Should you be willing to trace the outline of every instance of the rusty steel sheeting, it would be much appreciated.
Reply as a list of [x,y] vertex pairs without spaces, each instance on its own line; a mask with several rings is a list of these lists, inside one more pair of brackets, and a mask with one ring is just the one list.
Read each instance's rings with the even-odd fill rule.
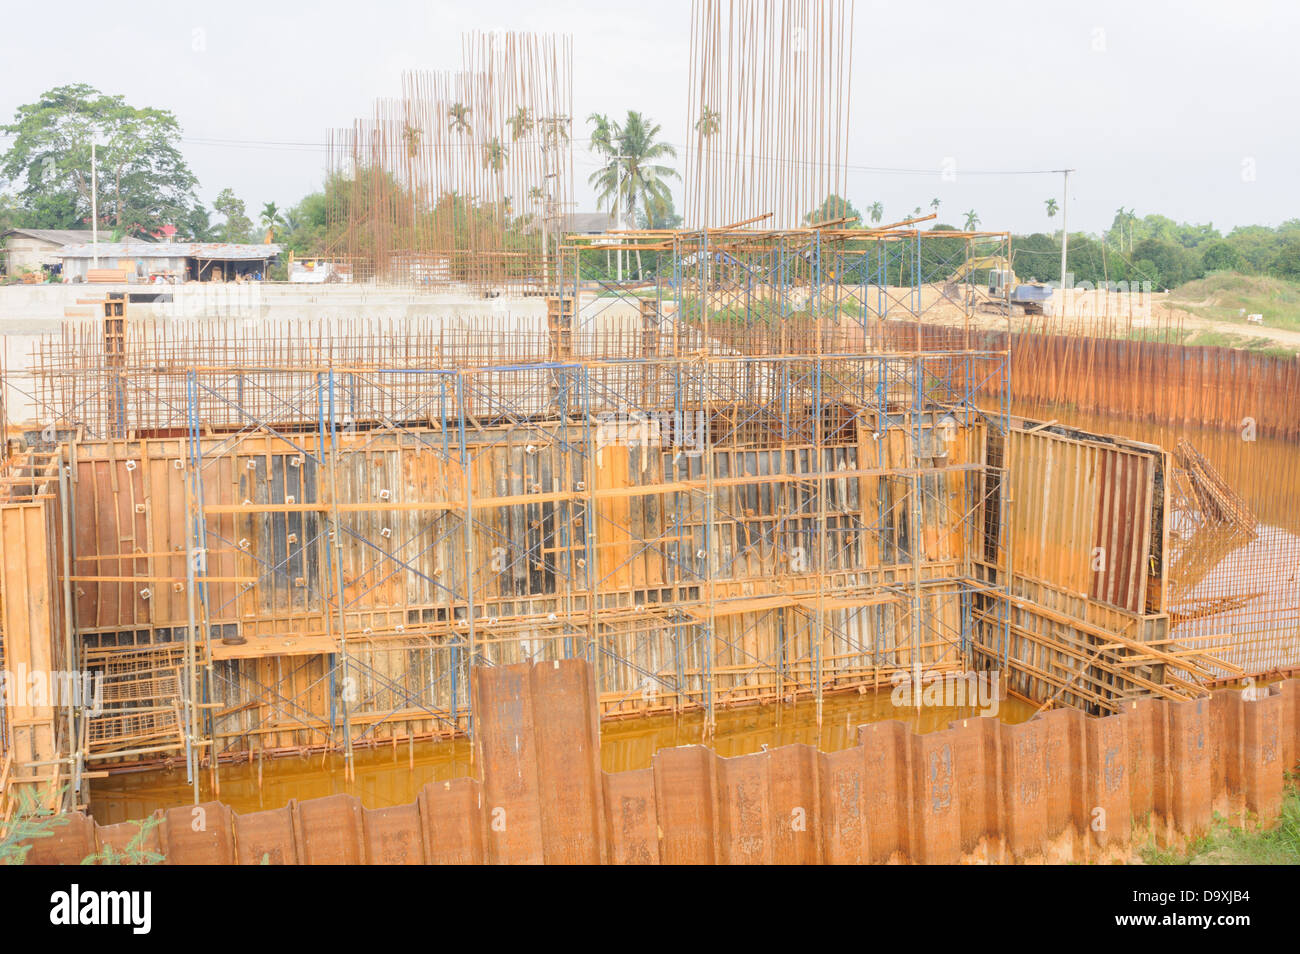
[[[896,721],[860,727],[858,747],[828,754],[797,744],[728,760],[701,745],[660,750],[651,769],[610,775],[596,771],[592,673],[582,660],[477,670],[482,778],[427,784],[415,804],[366,810],[353,795],[335,795],[248,815],[237,815],[218,802],[204,804],[206,831],[193,831],[191,805],[167,810],[144,844],[176,864],[285,863],[951,863],[961,861],[1105,861],[1125,858],[1139,840],[1169,841],[1206,831],[1216,813],[1236,818],[1245,810],[1269,820],[1280,810],[1284,770],[1295,764],[1300,739],[1300,680],[1290,680],[1259,693],[1225,690],[1183,703],[1139,699],[1114,717],[1100,718],[1060,709],[1015,726],[977,717],[920,737]],[[107,844],[122,848],[138,830],[134,822],[102,827],[78,813],[49,837],[33,841],[29,864],[75,863]],[[1096,832],[1091,824],[1095,807],[1106,809],[1108,825]]]

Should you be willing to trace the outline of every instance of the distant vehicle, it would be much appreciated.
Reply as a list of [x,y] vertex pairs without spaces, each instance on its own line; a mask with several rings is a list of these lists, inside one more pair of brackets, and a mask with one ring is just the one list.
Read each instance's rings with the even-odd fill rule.
[[963,281],[974,272],[988,269],[987,283],[964,286],[970,293],[970,303],[977,309],[1006,315],[1008,306],[1012,314],[1043,314],[1043,303],[1051,299],[1053,289],[1047,285],[1035,282],[1020,282],[1005,256],[993,255],[969,259],[948,278],[944,290],[946,297],[955,297],[963,291]]
[[310,260],[297,260],[290,263],[288,278],[289,283],[350,283],[352,279],[350,267],[332,261]]

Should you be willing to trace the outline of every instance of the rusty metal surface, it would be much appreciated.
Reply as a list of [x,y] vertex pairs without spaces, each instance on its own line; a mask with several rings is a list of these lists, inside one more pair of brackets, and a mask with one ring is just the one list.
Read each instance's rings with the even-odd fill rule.
[[[921,737],[896,722],[861,727],[859,747],[826,754],[798,744],[727,760],[702,745],[662,750],[650,769],[605,775],[596,771],[591,745],[596,723],[587,664],[575,661],[489,668],[477,674],[483,778],[432,783],[409,805],[369,811],[348,794],[294,803],[277,810],[237,816],[218,802],[167,809],[149,841],[173,864],[279,863],[479,863],[483,862],[734,863],[943,863],[959,861],[1105,861],[1125,858],[1137,839],[1167,839],[1206,830],[1214,815],[1273,817],[1280,808],[1284,769],[1296,763],[1300,740],[1300,680],[1289,680],[1253,697],[1230,689],[1183,703],[1142,699],[1106,719],[1060,709],[1017,726],[973,718]],[[121,846],[134,835],[132,823],[101,827],[80,813],[32,846],[30,863],[75,863],[105,845]],[[1092,830],[1097,805],[1108,812],[1105,830]],[[504,827],[491,824],[498,807],[506,807]]]

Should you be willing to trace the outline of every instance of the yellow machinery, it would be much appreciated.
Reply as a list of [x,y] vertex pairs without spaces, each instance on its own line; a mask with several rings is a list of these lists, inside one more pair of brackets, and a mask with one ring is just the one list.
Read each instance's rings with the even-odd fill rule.
[[1042,303],[1051,299],[1052,287],[1039,283],[1023,283],[1018,280],[1006,256],[991,255],[971,258],[964,263],[949,277],[945,286],[945,295],[952,297],[956,296],[964,279],[976,271],[988,270],[987,289],[982,285],[968,286],[976,307],[1003,313],[1010,307],[1012,314],[1019,308],[1023,314],[1042,314]]

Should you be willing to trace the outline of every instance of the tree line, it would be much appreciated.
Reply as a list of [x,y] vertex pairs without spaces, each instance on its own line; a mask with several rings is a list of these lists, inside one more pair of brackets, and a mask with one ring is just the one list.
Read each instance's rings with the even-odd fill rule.
[[[334,244],[330,224],[348,221],[357,190],[337,175],[326,179],[323,188],[284,208],[271,201],[252,213],[230,188],[222,189],[209,209],[197,197],[198,182],[181,152],[181,130],[175,115],[166,110],[133,107],[120,96],[105,94],[85,84],[71,84],[48,90],[34,103],[23,105],[0,131],[12,140],[0,160],[0,230],[13,227],[71,229],[91,226],[90,143],[96,143],[99,229],[110,239],[170,237],[182,241],[251,242],[268,237],[302,256],[326,254]],[[1075,282],[1149,282],[1157,289],[1172,288],[1218,270],[1300,280],[1300,217],[1276,226],[1241,226],[1224,233],[1209,224],[1190,224],[1121,207],[1102,234],[1078,232],[1069,235],[1069,268]],[[668,183],[681,177],[667,161],[677,158],[674,148],[660,139],[661,127],[639,111],[631,110],[621,119],[595,113],[588,117],[592,148],[602,163],[589,179],[600,208],[644,228],[669,228],[681,225]],[[869,226],[941,213],[942,201],[935,197],[900,214],[887,216],[881,201],[864,203],[862,213],[846,198],[831,194],[805,217],[808,224],[848,219],[850,224]],[[1060,231],[1044,231],[1013,235],[1013,266],[1021,279],[1060,280]],[[455,223],[497,213],[465,196],[444,196],[428,214]],[[982,222],[975,209],[955,215],[956,226],[939,222],[926,231],[978,230]],[[506,215],[507,229],[524,230],[527,216]],[[1044,201],[1049,224],[1058,211],[1055,198]],[[394,179],[385,189],[401,192],[403,186]],[[384,174],[362,169],[355,176]]]

